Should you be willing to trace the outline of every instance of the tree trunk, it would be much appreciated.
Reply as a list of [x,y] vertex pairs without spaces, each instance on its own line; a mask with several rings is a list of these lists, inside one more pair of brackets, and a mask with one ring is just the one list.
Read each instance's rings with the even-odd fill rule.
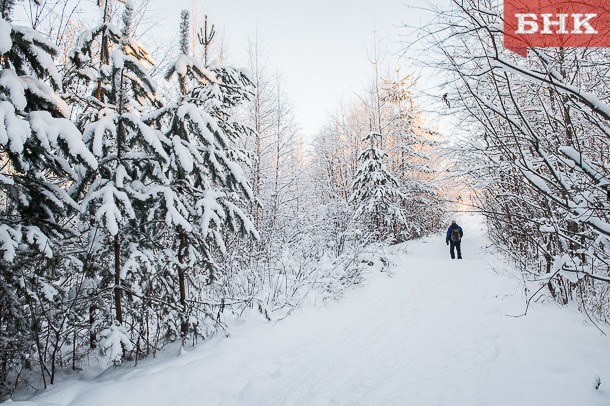
[[122,305],[121,303],[122,295],[120,275],[121,270],[120,267],[120,240],[118,234],[114,236],[114,244],[115,266],[115,273],[114,277],[115,281],[114,292],[115,303],[116,319],[119,323],[123,324]]
[[187,313],[186,292],[185,269],[185,251],[187,247],[187,239],[185,233],[181,231],[179,236],[180,244],[178,251],[178,255],[179,267],[178,271],[179,283],[179,298],[183,313],[181,324],[181,337],[184,338],[188,335],[188,317]]
[[90,328],[89,337],[89,345],[90,349],[96,349],[97,347],[97,339],[96,334],[92,327],[94,324],[95,320],[95,316],[96,306],[94,305],[90,305],[89,310],[89,324]]

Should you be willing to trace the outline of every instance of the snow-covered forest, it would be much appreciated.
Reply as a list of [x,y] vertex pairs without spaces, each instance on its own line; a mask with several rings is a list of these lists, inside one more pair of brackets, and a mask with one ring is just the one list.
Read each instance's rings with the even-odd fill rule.
[[[370,71],[368,84],[340,103],[313,137],[303,134],[279,72],[269,64],[263,42],[252,32],[245,60],[232,60],[227,49],[245,45],[226,43],[218,23],[203,13],[184,10],[174,24],[174,40],[161,44],[143,22],[148,18],[147,1],[0,0],[0,337],[0,400],[24,399],[102,368],[118,372],[179,351],[181,357],[227,335],[238,321],[260,319],[272,326],[294,317],[295,310],[336,301],[377,273],[389,277],[412,264],[431,273],[434,268],[408,256],[409,246],[445,245],[445,231],[451,220],[462,215],[479,234],[481,259],[497,255],[515,287],[522,308],[510,312],[527,313],[534,302],[578,308],[591,329],[583,335],[607,332],[610,313],[610,169],[608,144],[610,103],[603,98],[608,89],[607,48],[533,48],[526,59],[502,48],[502,3],[494,0],[453,0],[449,7],[428,6],[433,19],[428,25],[403,28],[418,38],[403,45],[409,64],[383,50],[375,34],[367,54]],[[477,278],[495,286],[483,273],[489,268],[481,262],[460,262],[460,268],[477,270],[458,287],[467,291]],[[421,92],[422,75],[435,76],[436,88]],[[426,261],[445,268],[456,265],[438,260],[434,248]],[[298,399],[279,396],[275,404],[300,404]],[[602,378],[590,376],[592,391],[599,390]],[[367,397],[343,404],[375,404]],[[443,395],[429,404],[452,404]],[[411,285],[413,301],[425,297]],[[419,322],[426,320],[426,306],[420,308]],[[488,304],[473,299],[468,309]],[[427,286],[428,280],[407,279]],[[371,317],[378,313],[358,308]]]
[[457,169],[454,173],[473,187],[474,206],[487,217],[491,238],[498,248],[517,263],[525,278],[543,281],[549,294],[560,303],[575,301],[587,317],[607,323],[610,315],[609,298],[610,212],[610,166],[608,145],[610,106],[604,95],[608,92],[607,48],[532,48],[527,59],[502,48],[502,16],[496,1],[456,1],[453,10],[438,10],[436,24],[425,29],[423,37],[436,54],[427,61],[436,68],[451,73],[444,98],[458,120],[456,146],[453,151]]

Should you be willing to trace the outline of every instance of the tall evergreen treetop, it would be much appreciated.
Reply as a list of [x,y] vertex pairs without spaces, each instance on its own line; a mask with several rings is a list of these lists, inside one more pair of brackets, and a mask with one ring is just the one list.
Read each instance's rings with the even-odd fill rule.
[[353,192],[349,201],[356,206],[354,217],[360,219],[369,224],[373,233],[381,239],[393,234],[396,239],[400,239],[400,232],[406,223],[405,215],[399,203],[404,197],[400,190],[398,181],[388,170],[385,162],[387,155],[380,147],[382,140],[382,134],[371,132],[362,139],[370,145],[366,150],[362,152],[359,158],[360,163],[352,186]]
[[249,96],[251,83],[243,73],[231,67],[220,67],[208,68],[195,58],[190,56],[188,48],[189,17],[188,12],[183,12],[181,24],[181,52],[167,71],[167,80],[176,75],[180,90],[179,99],[159,110],[158,114],[169,117],[169,126],[165,135],[172,142],[171,158],[177,183],[180,187],[181,199],[197,225],[194,229],[201,234],[201,243],[209,237],[223,248],[218,230],[224,227],[256,237],[257,233],[250,220],[238,206],[235,198],[252,199],[252,190],[239,163],[247,160],[245,153],[235,147],[235,140],[242,136],[246,127],[234,118],[233,109]]

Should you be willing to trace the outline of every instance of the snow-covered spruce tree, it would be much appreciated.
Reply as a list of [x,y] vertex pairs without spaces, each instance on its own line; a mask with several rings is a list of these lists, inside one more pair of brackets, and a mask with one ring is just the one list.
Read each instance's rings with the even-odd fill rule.
[[348,198],[352,193],[351,185],[360,164],[358,157],[363,149],[362,134],[370,130],[383,135],[380,148],[388,155],[384,162],[388,171],[396,177],[402,197],[396,201],[403,209],[403,214],[407,221],[401,239],[417,238],[428,233],[437,231],[441,224],[445,209],[441,195],[442,189],[437,178],[438,174],[435,162],[436,150],[439,144],[437,134],[431,130],[419,111],[412,94],[415,84],[415,79],[398,75],[395,79],[384,79],[380,74],[379,62],[373,61],[373,77],[367,90],[360,98],[359,102],[343,106],[338,114],[335,114],[319,135],[314,146],[314,160],[311,168],[317,172],[319,200],[324,203],[329,197]]
[[[240,206],[252,199],[252,191],[239,163],[247,160],[243,152],[235,147],[237,139],[243,136],[247,128],[233,119],[232,109],[247,99],[251,93],[249,80],[244,74],[230,67],[207,67],[190,55],[189,43],[190,17],[188,11],[182,11],[180,53],[166,74],[168,80],[176,75],[179,91],[176,99],[148,117],[152,120],[160,120],[168,123],[165,134],[170,143],[166,146],[170,162],[170,185],[164,196],[176,198],[176,211],[166,224],[169,228],[167,233],[172,249],[176,254],[171,264],[180,311],[175,320],[179,322],[179,334],[185,338],[189,332],[206,336],[215,321],[210,305],[201,300],[196,300],[196,305],[189,305],[190,300],[187,295],[189,285],[205,299],[205,287],[217,278],[222,271],[216,267],[215,253],[225,253],[224,235],[227,231],[258,239],[258,234],[249,218]],[[164,205],[162,200],[155,205]]]
[[438,135],[427,127],[413,100],[412,90],[416,83],[411,77],[407,76],[391,80],[387,79],[383,81],[380,97],[383,106],[381,120],[383,131],[386,136],[386,150],[389,156],[388,165],[392,173],[396,175],[403,197],[401,203],[408,221],[408,226],[404,232],[407,239],[416,238],[438,230],[443,220],[444,212],[443,198],[440,194],[440,186],[435,178],[436,172],[432,160],[434,156],[434,149],[439,146]]
[[[130,325],[133,332],[141,327],[142,307],[148,302],[140,300],[154,275],[155,250],[161,250],[161,241],[153,240],[148,232],[149,223],[159,220],[150,212],[150,204],[160,198],[165,200],[166,213],[177,212],[171,195],[163,197],[170,180],[165,174],[169,159],[165,148],[169,142],[161,132],[143,121],[142,114],[153,106],[159,107],[155,84],[146,72],[145,65],[153,62],[148,52],[132,35],[133,4],[126,2],[120,30],[108,20],[110,0],[104,2],[104,21],[99,27],[81,34],[76,47],[71,53],[67,78],[73,89],[72,97],[82,100],[77,121],[83,132],[85,141],[100,163],[98,170],[88,172],[79,189],[85,207],[83,225],[87,225],[89,254],[83,261],[90,288],[90,308],[92,327],[91,347],[95,347],[95,331],[105,326],[110,326],[102,331],[102,342],[111,344],[114,340],[108,334],[123,342],[125,349],[130,347],[124,325]],[[108,346],[112,361],[119,363],[122,355],[114,346]],[[87,97],[78,97],[83,85],[88,87]]]
[[14,1],[1,1],[0,7],[0,114],[2,121],[0,128],[0,341],[2,345],[0,353],[0,400],[14,384],[7,381],[19,371],[39,363],[42,373],[42,381],[46,384],[51,368],[45,367],[45,354],[41,344],[41,335],[48,333],[47,326],[57,320],[44,320],[45,309],[52,308],[62,281],[66,278],[61,265],[65,260],[59,252],[66,240],[77,233],[66,219],[79,207],[66,191],[71,183],[80,181],[74,166],[79,164],[94,170],[97,166],[96,159],[87,149],[77,128],[67,119],[70,109],[57,93],[61,85],[61,79],[52,60],[58,51],[52,44],[33,29],[12,24],[10,16]]
[[387,155],[380,147],[382,140],[381,134],[372,131],[362,140],[370,144],[369,148],[362,152],[359,159],[360,163],[353,185],[353,191],[349,201],[356,207],[353,218],[362,220],[368,227],[373,239],[380,241],[390,238],[394,241],[404,241],[404,231],[407,226],[407,221],[399,200],[405,199],[399,188],[398,180],[389,172],[386,165]]
[[396,176],[404,198],[401,203],[409,224],[403,232],[403,239],[416,238],[438,230],[444,214],[444,209],[439,193],[440,186],[434,180],[433,167],[431,158],[437,145],[433,132],[428,129],[413,99],[413,90],[416,84],[416,79],[409,75],[405,76],[401,75],[399,65],[393,73],[388,69],[383,68],[383,61],[386,57],[382,44],[374,33],[372,47],[368,52],[372,70],[371,82],[362,101],[367,111],[371,129],[383,135],[381,147],[388,155],[387,166],[390,172]]

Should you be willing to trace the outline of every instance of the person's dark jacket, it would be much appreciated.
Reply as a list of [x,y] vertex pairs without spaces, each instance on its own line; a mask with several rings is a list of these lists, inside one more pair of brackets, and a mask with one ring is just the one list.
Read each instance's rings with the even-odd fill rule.
[[452,224],[448,229],[446,235],[446,242],[449,243],[451,235],[453,228],[457,228],[461,238],[462,236],[463,238],[463,232],[462,228],[458,225],[456,224]]

